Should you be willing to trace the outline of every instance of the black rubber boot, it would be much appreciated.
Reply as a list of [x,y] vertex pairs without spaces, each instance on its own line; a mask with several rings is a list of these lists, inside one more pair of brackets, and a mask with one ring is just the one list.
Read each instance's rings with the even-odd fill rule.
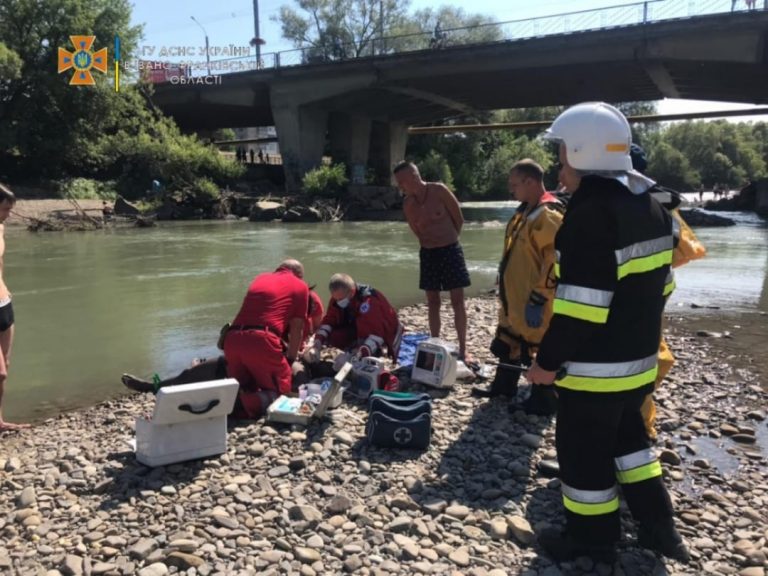
[[539,544],[548,556],[558,563],[571,561],[584,556],[589,557],[596,562],[612,565],[617,560],[617,554],[614,546],[586,546],[585,544],[577,542],[566,533],[556,528],[547,528],[538,534],[537,539]]
[[528,414],[543,416],[551,416],[556,414],[557,406],[557,399],[554,386],[545,386],[532,384],[530,388],[530,395],[522,404],[522,409]]
[[516,397],[518,381],[520,376],[520,371],[498,365],[494,379],[488,388],[480,388],[476,387],[472,389],[471,396],[481,398],[491,398],[501,396],[512,398]]
[[669,520],[650,525],[640,524],[638,532],[638,544],[642,547],[651,550],[669,558],[685,564],[689,563],[691,559],[690,554],[682,538],[674,526],[673,520]]

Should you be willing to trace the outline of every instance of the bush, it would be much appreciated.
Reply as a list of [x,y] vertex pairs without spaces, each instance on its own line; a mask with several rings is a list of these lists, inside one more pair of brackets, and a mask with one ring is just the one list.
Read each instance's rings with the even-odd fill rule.
[[346,174],[346,166],[342,163],[330,165],[323,165],[306,173],[303,178],[302,183],[304,192],[311,196],[316,196],[329,198],[338,196],[343,192],[348,182]]
[[117,197],[116,184],[114,181],[101,181],[85,178],[74,178],[59,182],[59,194],[64,198],[72,198],[80,200],[100,199],[109,200],[113,200]]
[[425,181],[440,182],[444,183],[447,187],[453,190],[454,186],[452,171],[446,159],[438,152],[431,150],[424,159],[418,162],[419,170],[422,177]]

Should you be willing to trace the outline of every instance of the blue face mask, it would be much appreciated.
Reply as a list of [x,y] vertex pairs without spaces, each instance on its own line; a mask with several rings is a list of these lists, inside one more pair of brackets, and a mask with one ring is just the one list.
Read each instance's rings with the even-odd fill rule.
[[345,309],[349,304],[350,300],[347,296],[346,298],[339,300],[336,301],[336,303],[340,308]]

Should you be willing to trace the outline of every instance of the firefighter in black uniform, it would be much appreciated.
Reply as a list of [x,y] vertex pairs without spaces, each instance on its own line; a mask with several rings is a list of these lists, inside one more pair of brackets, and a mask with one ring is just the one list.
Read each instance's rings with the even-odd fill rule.
[[[539,545],[558,562],[585,555],[604,561],[615,560],[615,545],[621,535],[617,480],[639,528],[639,545],[685,563],[691,558],[674,525],[672,504],[662,480],[662,470],[647,436],[640,409],[656,378],[665,286],[675,244],[672,217],[647,191],[655,183],[632,169],[630,155],[631,133],[627,120],[616,108],[600,102],[576,105],[558,116],[544,137],[560,144],[560,179],[572,196],[555,244],[557,287],[553,307],[555,312],[528,377],[533,384],[555,385],[558,396],[556,439],[566,523],[565,532],[549,528],[538,535]],[[555,377],[560,368],[565,368],[565,376]]]

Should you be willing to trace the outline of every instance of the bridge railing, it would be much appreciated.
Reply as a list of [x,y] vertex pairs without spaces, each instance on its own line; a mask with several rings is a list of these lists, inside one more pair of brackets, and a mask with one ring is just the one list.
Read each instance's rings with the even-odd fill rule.
[[[603,8],[571,12],[562,14],[484,24],[468,27],[448,28],[436,35],[434,31],[404,35],[376,37],[348,44],[319,45],[262,54],[258,60],[252,55],[212,61],[209,66],[213,75],[253,70],[281,68],[356,59],[387,56],[397,53],[446,49],[453,46],[522,40],[582,32],[640,25],[657,22],[748,10],[746,0],[647,0]],[[191,76],[207,75],[207,68],[201,65],[192,67]],[[768,9],[768,0],[756,0],[756,9]]]

